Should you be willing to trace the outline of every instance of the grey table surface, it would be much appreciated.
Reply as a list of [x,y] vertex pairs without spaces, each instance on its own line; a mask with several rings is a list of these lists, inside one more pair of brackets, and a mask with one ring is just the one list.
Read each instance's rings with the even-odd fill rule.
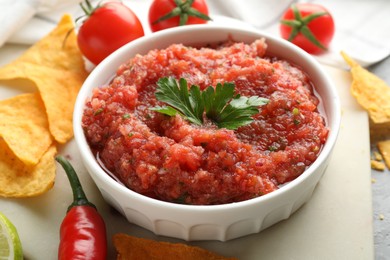
[[[390,197],[390,170],[386,169],[384,172],[380,171],[372,170],[372,177],[374,181],[372,183],[373,209],[374,237],[375,259],[380,260],[385,260],[390,259],[390,205],[389,201]],[[383,61],[368,68],[372,72],[384,80],[390,85],[390,56]],[[376,144],[379,139],[371,138],[371,150],[373,151],[377,150]],[[390,135],[386,137],[381,137],[381,140],[385,138],[390,140]]]

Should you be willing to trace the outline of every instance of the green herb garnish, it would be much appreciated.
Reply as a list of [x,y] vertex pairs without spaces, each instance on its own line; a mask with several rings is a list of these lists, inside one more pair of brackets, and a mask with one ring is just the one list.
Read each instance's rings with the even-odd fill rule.
[[125,114],[121,117],[124,119],[127,119],[131,117],[130,114]]
[[105,110],[102,108],[98,108],[100,109],[97,109],[94,113],[95,116],[100,114]]
[[236,129],[241,126],[247,125],[253,121],[252,116],[259,112],[258,107],[267,104],[270,100],[256,96],[247,97],[241,96],[234,91],[235,85],[232,83],[217,84],[215,88],[210,86],[203,91],[201,91],[199,86],[192,85],[188,91],[188,85],[186,80],[182,78],[178,82],[172,77],[162,78],[157,82],[158,87],[155,93],[157,99],[167,104],[169,106],[158,106],[151,109],[169,116],[173,116],[179,114],[192,123],[199,125],[203,125],[203,115],[206,114],[206,117],[216,124],[219,128]]

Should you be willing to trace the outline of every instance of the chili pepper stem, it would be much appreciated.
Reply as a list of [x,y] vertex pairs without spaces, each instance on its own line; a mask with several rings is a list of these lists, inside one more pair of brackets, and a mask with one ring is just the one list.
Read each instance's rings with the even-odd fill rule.
[[90,202],[88,200],[84,192],[78,177],[74,169],[67,159],[61,156],[58,156],[55,158],[58,163],[60,163],[64,170],[68,178],[70,185],[72,189],[73,196],[73,200],[72,204],[68,207],[68,212],[72,207],[77,206],[81,206],[83,205],[90,206],[96,209],[96,206]]

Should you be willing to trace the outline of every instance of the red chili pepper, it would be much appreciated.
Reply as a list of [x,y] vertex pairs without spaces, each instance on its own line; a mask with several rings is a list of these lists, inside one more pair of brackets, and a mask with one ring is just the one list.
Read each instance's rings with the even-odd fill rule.
[[88,201],[75,171],[71,164],[64,158],[58,155],[56,159],[63,167],[67,175],[69,181],[72,188],[74,201],[69,207],[66,215],[60,227],[60,241],[58,253],[58,260],[82,259],[84,260],[106,259],[107,249],[106,230],[104,220],[99,214],[94,204]]

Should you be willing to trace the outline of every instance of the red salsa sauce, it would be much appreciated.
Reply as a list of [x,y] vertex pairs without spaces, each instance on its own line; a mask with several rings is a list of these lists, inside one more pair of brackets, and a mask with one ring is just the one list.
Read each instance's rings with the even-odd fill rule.
[[[199,205],[223,204],[251,199],[274,191],[281,185],[294,179],[303,173],[316,159],[329,134],[324,119],[318,110],[320,100],[315,94],[311,81],[302,70],[285,60],[265,56],[267,45],[262,38],[250,44],[229,41],[216,47],[193,48],[179,44],[172,45],[165,49],[151,51],[144,55],[137,55],[119,67],[113,80],[107,85],[94,89],[92,97],[87,101],[82,121],[84,132],[91,148],[97,154],[107,170],[116,175],[122,183],[135,192],[157,199],[170,202]],[[201,89],[221,83],[232,82],[236,85],[235,91],[243,96],[258,96],[270,99],[269,103],[259,108],[259,112],[252,123],[234,130],[219,129],[209,122],[201,126],[191,124],[179,116],[170,117],[148,109],[163,104],[155,98],[156,83],[160,78],[169,76],[186,79],[189,85],[198,85]]]

